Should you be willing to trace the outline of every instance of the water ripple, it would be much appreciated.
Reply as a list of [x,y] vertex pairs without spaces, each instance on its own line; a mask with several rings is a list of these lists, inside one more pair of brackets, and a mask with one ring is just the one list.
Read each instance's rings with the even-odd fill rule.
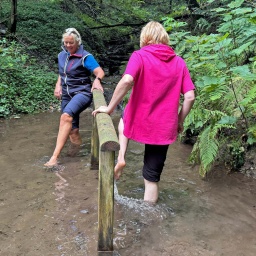
[[139,213],[139,217],[140,216],[149,220],[152,220],[156,218],[164,219],[168,217],[169,216],[174,216],[174,212],[172,208],[168,207],[164,204],[151,204],[140,199],[130,198],[126,196],[119,195],[118,190],[116,183],[114,185],[114,195],[115,201],[119,204],[123,205],[125,207],[134,211],[134,213]]

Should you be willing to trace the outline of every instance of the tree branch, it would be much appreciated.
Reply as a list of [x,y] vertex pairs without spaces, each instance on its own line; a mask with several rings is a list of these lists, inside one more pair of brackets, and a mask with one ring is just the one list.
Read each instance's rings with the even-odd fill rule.
[[148,22],[143,22],[138,24],[126,23],[122,23],[118,24],[108,25],[93,27],[89,27],[89,29],[93,29],[106,28],[116,27],[125,26],[125,27],[128,26],[134,27],[135,26],[141,26],[146,24]]

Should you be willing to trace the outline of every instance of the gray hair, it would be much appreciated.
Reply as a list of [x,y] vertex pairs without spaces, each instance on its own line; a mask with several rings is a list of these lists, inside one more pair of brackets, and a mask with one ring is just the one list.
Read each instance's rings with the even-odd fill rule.
[[62,42],[64,41],[64,37],[69,36],[73,36],[74,40],[79,43],[77,44],[80,45],[81,45],[82,42],[81,37],[78,31],[74,28],[69,28],[67,29],[66,29],[62,36]]

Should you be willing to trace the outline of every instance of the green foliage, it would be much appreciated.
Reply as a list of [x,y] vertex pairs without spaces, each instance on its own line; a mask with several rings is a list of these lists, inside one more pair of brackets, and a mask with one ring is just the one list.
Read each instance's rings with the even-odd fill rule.
[[231,170],[238,170],[244,165],[245,161],[245,149],[241,142],[234,142],[231,144],[227,144],[228,152],[229,154],[227,158],[226,163]]
[[[197,89],[196,91],[197,95],[195,104],[185,123],[186,129],[190,129],[194,134],[199,133],[198,139],[193,149],[190,159],[191,161],[200,163],[200,173],[203,177],[209,171],[215,162],[221,159],[235,169],[242,164],[243,155],[248,145],[256,144],[256,132],[255,128],[256,114],[256,91],[255,86],[256,76],[255,72],[256,60],[255,54],[256,50],[256,23],[255,21],[256,13],[255,9],[247,6],[243,6],[244,0],[237,0],[221,8],[217,8],[209,10],[212,16],[220,21],[216,33],[204,34],[196,36],[183,29],[184,24],[174,20],[166,19],[164,24],[171,33],[171,42],[177,53],[185,59]],[[245,145],[241,148],[242,138],[246,138]],[[224,157],[219,155],[225,151]],[[231,132],[234,128],[236,132]]]
[[[52,69],[56,69],[57,54],[60,50],[62,33],[66,27],[73,27],[77,28],[81,35],[85,48],[95,56],[105,70],[109,69],[111,74],[117,71],[121,63],[128,60],[129,53],[138,48],[139,42],[139,34],[142,26],[150,20],[158,20],[166,13],[170,12],[172,3],[177,8],[180,2],[177,0],[160,2],[156,0],[150,1],[131,0],[127,1],[119,0],[100,1],[90,0],[86,1],[68,0],[40,0],[36,1],[30,0],[19,0],[18,5],[18,15],[16,39],[24,44],[29,53],[45,61]],[[6,27],[10,19],[10,12],[11,4],[9,0],[2,0],[0,3],[0,23],[5,23]],[[181,1],[183,6],[185,1]]]
[[[19,0],[17,10],[18,16],[17,25],[16,40],[23,44],[28,52],[41,59],[46,61],[49,66],[56,68],[57,55],[61,50],[61,40],[62,34],[67,27],[74,27],[78,29],[78,31],[85,31],[82,23],[76,16],[71,13],[64,13],[59,3],[55,1],[41,0],[36,2],[32,0]],[[3,17],[6,17],[5,21],[7,22],[10,14],[10,1],[5,1],[1,4],[3,9],[1,10]],[[88,51],[91,48],[87,47]]]
[[[207,128],[203,130],[198,139],[195,146],[191,156],[198,159],[198,156],[200,157],[200,163],[201,161],[200,170],[199,168],[200,175],[204,176],[207,171],[211,168],[213,162],[217,156],[218,151],[219,147],[218,141],[216,138],[216,129],[210,129],[213,127],[209,126]],[[198,153],[199,155],[197,156]]]
[[125,1],[121,0],[97,1],[91,0],[85,1],[67,0],[63,0],[63,6],[77,16],[85,25],[87,38],[93,41],[93,47],[97,56],[101,61],[102,66],[109,69],[109,74],[112,74],[118,71],[123,62],[128,60],[129,53],[138,48],[139,42],[139,34],[142,26],[150,20],[159,20],[163,14],[162,10],[166,10],[169,6],[169,1],[162,1],[161,7],[158,1],[149,1],[131,0]]
[[39,68],[34,65],[36,61],[23,52],[22,48],[16,42],[9,42],[5,39],[0,40],[0,68],[1,72],[0,87],[0,100],[1,104],[0,111],[0,117],[7,117],[13,115],[24,113],[34,113],[34,112],[47,110],[54,107],[57,103],[53,96],[53,92],[57,77],[57,75],[52,72],[47,71],[43,66]]
[[[60,50],[62,34],[67,27],[75,27],[81,33],[84,45],[87,50],[92,52],[101,62],[105,62],[111,67],[118,66],[118,62],[123,63],[127,60],[128,56],[127,52],[132,50],[138,46],[138,37],[136,34],[149,19],[158,19],[161,13],[161,8],[166,11],[169,4],[169,0],[159,6],[159,1],[151,1],[147,2],[138,0],[136,1],[131,0],[127,1],[118,0],[104,1],[48,0],[40,0],[36,1],[30,0],[19,0],[17,11],[18,16],[17,25],[17,31],[15,35],[6,34],[7,39],[0,39],[0,67],[1,71],[0,88],[1,99],[0,116],[5,117],[16,114],[23,113],[32,113],[36,111],[45,110],[57,103],[52,96],[53,87],[55,83],[56,75],[46,69],[57,70],[57,55]],[[8,0],[1,0],[0,5],[0,25],[7,27],[10,20],[11,2]],[[31,59],[31,55],[37,59]]]

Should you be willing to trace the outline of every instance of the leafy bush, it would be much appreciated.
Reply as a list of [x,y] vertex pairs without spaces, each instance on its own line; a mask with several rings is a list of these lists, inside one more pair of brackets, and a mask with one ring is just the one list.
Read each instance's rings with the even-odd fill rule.
[[39,67],[35,65],[37,62],[22,51],[22,47],[15,42],[8,42],[5,38],[0,41],[0,68],[1,72],[0,89],[0,100],[1,104],[0,109],[0,117],[7,117],[15,114],[28,113],[32,113],[49,109],[58,104],[57,100],[53,97],[53,92],[57,77],[55,73],[47,71],[47,69],[43,67]]
[[[61,49],[61,40],[62,34],[66,28],[73,27],[77,28],[81,34],[85,29],[81,20],[71,13],[65,13],[61,8],[61,4],[57,1],[41,0],[36,2],[32,0],[20,0],[18,3],[17,14],[18,12],[17,29],[15,36],[17,41],[24,45],[28,53],[32,54],[39,59],[46,61],[47,65],[56,70],[57,56]],[[10,1],[5,0],[2,4],[2,14],[6,22],[9,20],[10,10]],[[87,44],[85,39],[83,42],[87,50],[92,50]]]
[[[212,16],[215,15],[217,19],[221,21],[215,34],[205,34],[198,36],[194,36],[189,32],[182,29],[186,24],[178,22],[169,18],[165,19],[165,23],[166,29],[172,31],[171,38],[172,44],[180,55],[184,57],[196,86],[196,91],[197,95],[195,104],[185,123],[186,128],[199,134],[198,138],[192,152],[190,159],[191,161],[200,163],[200,173],[203,177],[210,170],[215,161],[220,159],[219,153],[225,151],[229,157],[230,148],[233,148],[232,153],[239,163],[235,164],[229,159],[233,166],[241,166],[241,157],[236,156],[240,152],[243,157],[245,152],[237,149],[252,145],[256,142],[256,106],[255,102],[256,98],[256,90],[255,86],[256,76],[255,72],[256,62],[256,12],[254,8],[242,6],[244,0],[237,0],[221,8],[217,8],[210,10]],[[236,132],[230,132],[233,128]],[[222,155],[222,160],[225,160]]]

